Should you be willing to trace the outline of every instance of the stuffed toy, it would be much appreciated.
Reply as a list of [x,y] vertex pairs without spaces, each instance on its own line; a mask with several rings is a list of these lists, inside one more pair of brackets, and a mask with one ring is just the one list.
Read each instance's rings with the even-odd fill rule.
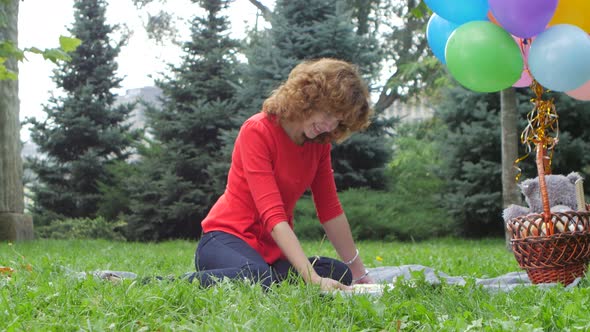
[[[557,212],[574,211],[578,210],[578,204],[579,198],[577,198],[576,183],[583,179],[577,172],[572,172],[566,176],[562,175],[545,175],[545,179],[549,198],[549,203],[551,212]],[[532,213],[542,213],[543,209],[538,178],[524,180],[519,186],[529,208],[522,206],[513,204],[504,209],[503,216],[505,223],[516,217]]]

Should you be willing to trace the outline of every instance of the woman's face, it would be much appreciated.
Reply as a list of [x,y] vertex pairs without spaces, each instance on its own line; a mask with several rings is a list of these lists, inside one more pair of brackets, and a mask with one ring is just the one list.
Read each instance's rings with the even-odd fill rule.
[[342,119],[341,115],[337,115],[330,113],[322,111],[317,111],[312,114],[310,118],[304,120],[303,125],[303,133],[306,138],[311,140],[324,133],[331,132],[336,129]]

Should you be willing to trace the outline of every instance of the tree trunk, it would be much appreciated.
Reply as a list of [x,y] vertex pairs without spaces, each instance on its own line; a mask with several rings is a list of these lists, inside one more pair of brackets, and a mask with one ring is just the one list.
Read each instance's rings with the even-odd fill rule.
[[[18,85],[18,80],[0,80],[0,240],[7,240],[11,241],[29,239],[33,238],[32,220],[30,216],[24,215],[24,198],[22,177],[23,173],[21,155]],[[0,13],[5,20],[4,25],[0,25],[0,41],[11,41],[17,44],[17,29],[19,0],[9,0],[0,4]],[[19,68],[16,59],[10,58],[5,63],[6,68],[16,72]]]
[[[518,157],[518,143],[519,145],[517,122],[518,124],[518,115],[516,95],[514,88],[509,88],[501,91],[501,128],[502,132],[501,137],[502,165],[502,190],[503,208],[507,207],[511,204],[521,204],[522,202],[515,178],[517,174],[517,172],[514,166],[514,162]],[[511,250],[509,233],[505,229],[506,247]]]

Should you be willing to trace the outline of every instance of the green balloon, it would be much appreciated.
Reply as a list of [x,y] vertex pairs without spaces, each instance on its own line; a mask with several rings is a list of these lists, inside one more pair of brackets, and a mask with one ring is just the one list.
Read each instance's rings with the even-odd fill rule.
[[523,62],[520,50],[517,44],[510,34],[500,27],[488,21],[471,21],[460,26],[450,35],[445,51],[445,56],[448,68],[453,77],[461,84],[467,88],[479,92],[495,92],[510,87],[520,79],[523,69]]

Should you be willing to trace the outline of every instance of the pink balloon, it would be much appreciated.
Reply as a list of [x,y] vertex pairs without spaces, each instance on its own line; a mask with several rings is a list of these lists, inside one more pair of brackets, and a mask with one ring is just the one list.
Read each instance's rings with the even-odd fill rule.
[[514,82],[513,87],[520,88],[525,87],[529,87],[532,83],[532,78],[528,70],[526,69],[524,69],[519,80],[515,83]]
[[523,70],[520,79],[515,83],[511,86],[518,88],[527,87],[532,84],[532,77],[528,68],[528,56],[532,40],[531,38],[525,39],[520,38],[515,36],[512,36],[515,41],[519,47],[523,61]]
[[574,90],[566,92],[566,94],[573,98],[583,101],[590,101],[590,81],[587,81],[587,82],[578,88]]

